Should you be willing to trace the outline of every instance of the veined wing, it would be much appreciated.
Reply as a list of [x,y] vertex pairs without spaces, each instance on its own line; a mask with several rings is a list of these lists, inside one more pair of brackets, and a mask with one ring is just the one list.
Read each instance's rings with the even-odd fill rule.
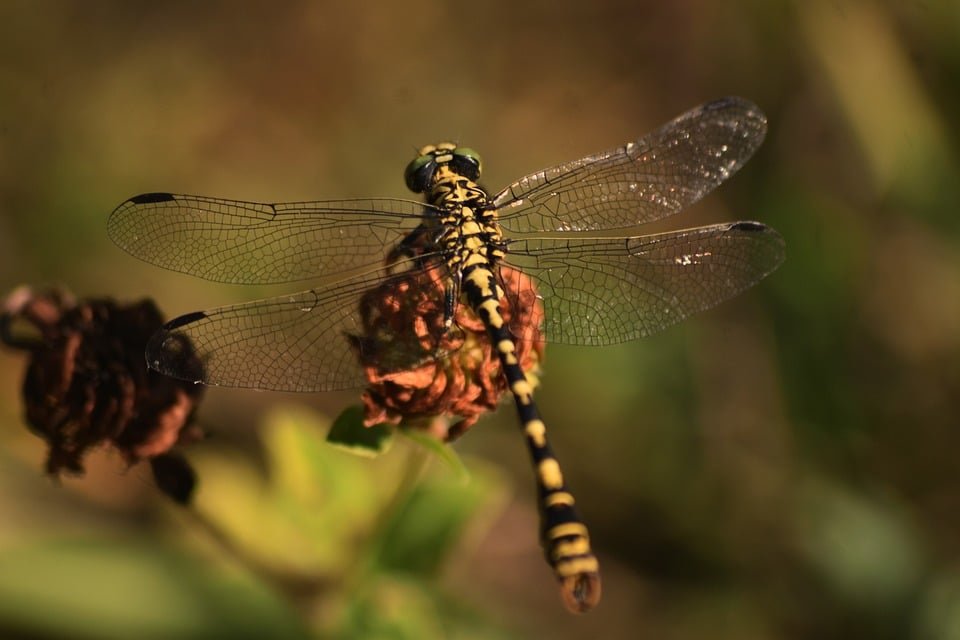
[[[580,345],[605,345],[628,341],[656,333],[699,311],[710,308],[750,287],[777,268],[784,259],[784,241],[775,230],[756,222],[735,222],[652,235],[623,238],[580,238],[516,240],[510,243],[506,262],[519,268],[533,279],[545,309],[544,336],[550,342]],[[518,291],[506,295],[519,296]]]
[[[364,387],[363,363],[373,364],[381,371],[408,369],[437,357],[438,351],[424,347],[424,338],[408,326],[385,326],[381,319],[390,305],[415,304],[435,310],[442,327],[443,293],[427,269],[415,268],[398,274],[382,267],[323,288],[188,314],[171,320],[151,338],[146,349],[147,365],[163,374],[190,381],[214,385],[284,391],[313,392]],[[403,317],[412,324],[417,318],[413,314]],[[376,334],[370,335],[369,326],[375,327]]]
[[217,282],[244,284],[270,284],[296,281],[319,276],[333,281],[355,270],[380,265],[387,250],[418,224],[429,205],[406,200],[385,198],[268,204],[164,193],[151,193],[130,198],[114,210],[108,221],[108,233],[112,240],[130,254],[152,264]]
[[700,199],[738,170],[761,144],[766,132],[766,118],[759,108],[742,98],[730,97],[707,103],[691,110],[644,137],[613,150],[579,159],[528,175],[503,190],[493,200],[504,228],[515,233],[546,232],[576,232],[635,227],[674,214]]

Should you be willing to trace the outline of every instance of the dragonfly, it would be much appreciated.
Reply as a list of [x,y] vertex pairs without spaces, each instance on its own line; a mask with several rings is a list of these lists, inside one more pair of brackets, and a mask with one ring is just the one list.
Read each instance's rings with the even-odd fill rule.
[[[108,232],[113,241],[133,256],[164,268],[223,283],[262,285],[314,280],[312,288],[296,293],[190,313],[173,319],[150,340],[146,352],[147,365],[164,374],[209,385],[306,392],[362,388],[370,382],[370,368],[390,374],[450,360],[464,340],[424,340],[424,333],[446,337],[463,335],[467,316],[481,323],[481,341],[495,358],[501,383],[512,395],[535,472],[543,552],[559,583],[563,602],[572,612],[588,611],[600,601],[599,564],[547,436],[545,422],[532,396],[536,377],[518,353],[533,342],[590,346],[613,345],[651,335],[748,289],[776,269],[784,259],[784,240],[775,230],[759,222],[741,221],[642,235],[638,228],[677,213],[695,203],[739,170],[760,145],[766,133],[766,116],[748,100],[731,96],[695,107],[648,134],[619,147],[531,173],[492,195],[478,183],[483,165],[477,151],[449,142],[422,147],[404,171],[406,186],[425,200],[375,198],[284,203],[261,203],[167,193],[145,193],[123,202],[109,217]],[[427,300],[433,327],[425,332],[399,328],[371,333],[370,318],[389,303],[402,306],[404,296]]]

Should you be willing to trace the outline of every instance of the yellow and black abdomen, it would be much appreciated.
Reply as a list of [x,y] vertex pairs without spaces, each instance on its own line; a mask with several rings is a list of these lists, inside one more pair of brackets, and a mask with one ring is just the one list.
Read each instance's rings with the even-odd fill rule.
[[462,290],[467,301],[485,325],[491,342],[499,357],[504,375],[515,402],[529,452],[534,464],[541,521],[540,539],[546,559],[561,583],[561,592],[566,606],[573,611],[582,612],[593,608],[600,599],[600,582],[598,562],[590,547],[588,531],[574,509],[574,499],[563,477],[560,466],[546,438],[546,428],[533,399],[533,385],[516,358],[516,345],[502,314],[500,300],[503,295],[493,271],[494,267],[482,252],[477,252],[465,261],[473,263],[464,267],[462,274]]
[[561,585],[561,594],[567,608],[576,612],[587,612],[599,602],[601,592],[598,562],[590,546],[588,530],[575,511],[573,496],[564,480],[560,465],[547,440],[546,428],[533,399],[533,383],[517,358],[517,345],[503,314],[504,292],[497,276],[500,261],[505,255],[496,210],[490,206],[486,193],[471,180],[442,166],[429,199],[446,213],[440,222],[448,230],[438,247],[445,256],[452,282],[450,286],[459,292],[483,324],[499,360],[508,387],[513,395],[529,452],[534,466],[540,516],[540,540],[545,556]]

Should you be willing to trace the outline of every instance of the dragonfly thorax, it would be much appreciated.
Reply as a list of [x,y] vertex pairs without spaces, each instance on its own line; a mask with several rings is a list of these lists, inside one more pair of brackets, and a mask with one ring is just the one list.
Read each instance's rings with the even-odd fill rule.
[[423,193],[428,203],[434,207],[428,214],[427,227],[433,229],[435,234],[433,243],[444,255],[448,266],[454,274],[467,266],[492,263],[503,256],[502,234],[497,221],[496,213],[485,190],[477,184],[481,169],[481,161],[478,154],[471,149],[445,142],[420,148],[417,157],[406,167],[405,176],[408,188],[417,193]]
[[469,177],[457,172],[450,164],[442,164],[435,169],[430,189],[426,193],[427,200],[435,207],[432,223],[439,232],[436,237],[436,243],[445,256],[448,267],[455,273],[466,267],[483,264],[490,267],[504,256],[502,231],[498,223],[496,211],[492,206],[486,192]]

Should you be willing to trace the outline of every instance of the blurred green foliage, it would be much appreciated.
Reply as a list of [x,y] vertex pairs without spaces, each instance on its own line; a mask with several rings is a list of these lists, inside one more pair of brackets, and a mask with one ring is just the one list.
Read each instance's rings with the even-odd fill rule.
[[171,315],[278,292],[211,285],[140,264],[108,244],[104,226],[109,210],[134,193],[162,190],[269,201],[404,194],[400,173],[417,146],[452,137],[484,155],[486,183],[494,190],[535,169],[621,144],[695,105],[729,93],[745,96],[764,108],[770,125],[767,142],[745,168],[703,203],[669,222],[673,228],[729,219],[757,219],[778,229],[787,240],[787,263],[751,292],[656,338],[605,349],[548,348],[539,402],[604,568],[604,600],[593,614],[572,619],[563,611],[537,549],[530,472],[511,411],[486,419],[455,446],[510,473],[517,497],[507,503],[496,471],[469,461],[470,484],[437,460],[420,484],[395,492],[422,447],[398,437],[390,452],[371,460],[352,457],[324,442],[325,419],[357,401],[355,393],[296,398],[311,410],[275,413],[281,395],[211,389],[200,417],[215,436],[187,453],[201,471],[200,511],[213,530],[163,505],[141,473],[105,456],[90,458],[87,477],[49,488],[39,476],[42,446],[22,428],[17,392],[24,360],[0,352],[0,635],[12,637],[203,637],[211,634],[339,637],[772,638],[960,639],[960,479],[955,458],[960,445],[960,45],[960,4],[950,1],[852,0],[627,2],[345,3],[69,3],[0,3],[0,289],[59,281],[81,295],[152,296]]
[[451,555],[463,550],[467,531],[477,510],[495,513],[502,480],[479,462],[470,482],[454,479],[446,466],[425,474],[426,451],[409,441],[405,461],[396,455],[371,471],[371,462],[325,444],[326,424],[307,409],[276,409],[260,428],[266,467],[261,474],[243,457],[199,456],[197,463],[204,480],[193,510],[170,515],[192,533],[179,544],[168,544],[155,535],[122,539],[62,537],[54,532],[33,541],[7,547],[0,555],[0,614],[5,632],[82,638],[177,637],[325,637],[383,637],[412,639],[436,636],[439,629],[456,629],[470,619],[471,637],[501,637],[492,624],[478,627],[468,611],[447,604],[434,582]]

